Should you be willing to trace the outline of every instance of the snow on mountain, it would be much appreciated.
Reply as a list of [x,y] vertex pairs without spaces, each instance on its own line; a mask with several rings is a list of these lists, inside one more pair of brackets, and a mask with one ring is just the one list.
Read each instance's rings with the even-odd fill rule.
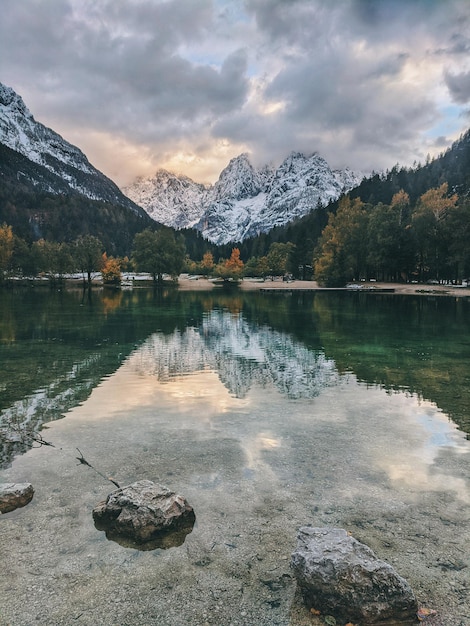
[[154,220],[177,229],[192,227],[198,222],[204,210],[208,190],[206,186],[195,182],[183,175],[176,175],[160,168],[152,178],[146,178],[140,177],[129,186],[123,189],[124,193],[147,212]]
[[267,190],[274,173],[266,167],[258,173],[249,161],[248,155],[244,153],[230,161],[228,165],[222,172],[218,180],[212,188],[208,203],[200,220],[194,227],[201,232],[205,238],[218,244],[223,244],[236,241],[241,241],[250,236],[253,224],[260,221],[260,217],[266,205]]
[[228,165],[221,173],[218,180],[213,187],[212,201],[217,202],[224,201],[228,199],[241,200],[252,198],[257,195],[262,191],[262,181],[260,176],[250,162],[247,154],[243,153],[230,161]]
[[263,233],[303,216],[319,206],[324,206],[358,184],[359,180],[350,170],[332,171],[325,160],[317,154],[307,156],[293,151],[276,170],[271,165],[255,170],[246,153],[233,158],[212,187],[199,186],[188,178],[159,171],[153,179],[139,180],[123,190],[132,200],[144,208],[154,219],[177,228],[192,227],[199,231],[207,239],[218,244],[242,241],[247,238]]
[[300,215],[311,208],[316,206],[319,200],[327,202],[337,197],[341,192],[341,188],[326,161],[317,154],[307,157],[300,153],[292,152],[284,161],[277,170],[273,179],[267,201],[273,213],[280,214],[286,209]]
[[266,232],[266,224],[270,224],[270,227],[281,226],[295,219],[303,216],[319,206],[325,206],[331,201],[336,199],[346,190],[346,186],[341,184],[324,159],[316,153],[308,157],[298,152],[293,152],[284,161],[276,171],[272,180],[263,209],[253,222],[250,231],[251,236]]
[[76,147],[66,141],[58,134],[35,120],[20,96],[12,89],[0,83],[0,142],[28,159],[35,167],[24,168],[19,174],[39,188],[56,193],[75,191],[87,197],[125,206],[139,214],[148,214],[156,221],[178,229],[195,228],[207,239],[218,244],[241,241],[287,223],[306,214],[320,205],[324,206],[359,183],[357,177],[348,170],[333,172],[324,159],[317,154],[308,156],[298,153],[291,153],[279,167],[265,166],[259,170],[253,167],[246,153],[232,159],[213,186],[198,184],[187,177],[159,170],[153,178],[140,178],[121,192],[113,182],[91,165],[85,155]]
[[[137,213],[141,213],[141,209],[123,195],[115,183],[91,165],[80,149],[63,139],[58,133],[36,121],[20,96],[12,89],[0,82],[0,142],[39,166],[45,168],[60,180],[57,188],[62,192],[65,181],[66,188],[77,192],[91,199],[104,201],[125,206]],[[34,173],[34,168],[22,174],[34,184],[50,192],[58,192],[54,183],[44,184],[43,177]]]
[[333,361],[327,358],[323,352],[309,349],[285,333],[275,331],[267,326],[254,327],[242,314],[235,317],[229,311],[213,310],[206,314],[200,326],[188,328],[183,331],[175,330],[173,334],[154,333],[127,359],[138,373],[148,376],[154,376],[160,381],[169,382],[173,379],[196,372],[209,371],[217,372],[220,380],[234,397],[244,398],[254,384],[265,386],[272,385],[289,398],[312,398],[318,396],[324,388],[336,383],[340,376]]
[[36,121],[20,96],[12,89],[0,83],[0,139],[5,145],[22,154],[34,162],[43,165],[53,172],[53,166],[48,163],[48,156],[88,173],[92,172],[91,166],[79,149],[63,140],[61,136]]
[[365,175],[361,175],[357,172],[353,172],[348,167],[343,170],[334,170],[333,173],[334,176],[340,186],[345,189],[351,189],[357,186]]

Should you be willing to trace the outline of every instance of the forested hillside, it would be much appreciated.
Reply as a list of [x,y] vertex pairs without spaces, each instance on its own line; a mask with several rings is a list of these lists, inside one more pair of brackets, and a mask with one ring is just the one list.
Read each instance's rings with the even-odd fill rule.
[[385,173],[372,175],[341,199],[324,208],[314,206],[309,215],[282,228],[275,229],[266,235],[244,242],[239,246],[244,259],[265,254],[274,243],[295,243],[290,269],[298,278],[312,275],[324,285],[344,285],[347,281],[371,278],[386,280],[459,280],[470,277],[470,129],[442,155],[421,165],[410,168],[396,166]]
[[143,211],[137,213],[124,206],[92,200],[78,193],[72,193],[69,187],[57,176],[42,166],[35,163],[0,143],[0,224],[5,223],[12,227],[15,235],[29,243],[39,239],[57,242],[70,242],[80,236],[91,234],[101,240],[109,254],[122,255],[130,254],[133,239],[136,233],[152,224],[157,225]]
[[420,196],[431,188],[447,183],[449,192],[458,194],[459,198],[465,198],[469,196],[470,190],[470,129],[451,147],[436,159],[428,159],[425,165],[419,164],[411,168],[396,166],[384,174],[375,174],[368,178],[363,180],[360,185],[350,192],[350,198],[360,197],[363,202],[374,204],[382,203],[389,204],[394,194],[403,189],[409,196],[411,204],[416,203]]

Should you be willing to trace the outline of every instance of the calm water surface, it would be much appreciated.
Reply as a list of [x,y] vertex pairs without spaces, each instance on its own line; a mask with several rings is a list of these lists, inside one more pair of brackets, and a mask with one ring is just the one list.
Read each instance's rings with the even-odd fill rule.
[[[0,580],[0,624],[285,625],[316,624],[299,602],[289,563],[299,525],[344,526],[391,564],[410,582],[421,604],[438,610],[437,625],[462,626],[470,624],[468,591],[470,483],[470,401],[470,303],[463,299],[338,293],[296,294],[187,293],[140,290],[108,293],[54,292],[43,289],[2,292],[0,303],[0,439],[2,458],[1,482],[33,482],[36,491],[32,504],[0,518],[0,546],[4,574]],[[77,463],[77,447],[94,467],[124,485],[143,478],[160,482],[186,496],[196,511],[197,524],[182,546],[148,552],[123,547],[106,539],[93,525],[91,511],[114,487],[91,469]],[[32,434],[54,445],[32,447]]]

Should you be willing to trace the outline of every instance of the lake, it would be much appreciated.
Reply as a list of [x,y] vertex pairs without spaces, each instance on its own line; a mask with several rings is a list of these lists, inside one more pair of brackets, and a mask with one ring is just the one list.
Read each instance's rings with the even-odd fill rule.
[[[344,527],[394,566],[410,583],[421,605],[438,611],[427,623],[442,626],[467,626],[470,622],[469,578],[470,446],[470,301],[464,298],[335,292],[300,293],[180,292],[176,289],[83,292],[28,288],[0,292],[0,482],[32,482],[36,492],[29,506],[1,516],[0,626],[41,624],[132,625],[302,626],[324,623],[303,608],[289,564],[300,525]],[[114,489],[107,476],[124,485],[144,478],[159,482],[185,496],[196,512],[196,525],[183,544],[166,550],[136,550],[108,540],[93,524],[91,509]],[[95,469],[79,464],[80,453]]]

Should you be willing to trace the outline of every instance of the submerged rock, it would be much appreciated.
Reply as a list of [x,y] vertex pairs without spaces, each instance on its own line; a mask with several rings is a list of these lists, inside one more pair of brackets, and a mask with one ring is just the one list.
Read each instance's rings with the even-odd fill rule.
[[293,553],[291,563],[307,606],[340,619],[353,622],[358,621],[365,624],[386,624],[393,621],[416,623],[417,603],[414,594],[406,580],[399,576],[390,564],[377,558],[373,551],[350,535],[344,529],[303,527],[299,529],[297,548]]
[[114,540],[127,547],[132,547],[145,550],[170,547],[183,543],[186,535],[191,531],[195,521],[194,511],[183,496],[179,495],[163,486],[148,480],[142,480],[116,490],[109,494],[106,500],[98,504],[93,511],[93,518],[97,529],[106,531],[107,538]]
[[18,508],[23,507],[29,503],[32,499],[34,494],[34,490],[32,484],[28,483],[5,483],[0,485],[0,513],[5,513],[10,512]]

